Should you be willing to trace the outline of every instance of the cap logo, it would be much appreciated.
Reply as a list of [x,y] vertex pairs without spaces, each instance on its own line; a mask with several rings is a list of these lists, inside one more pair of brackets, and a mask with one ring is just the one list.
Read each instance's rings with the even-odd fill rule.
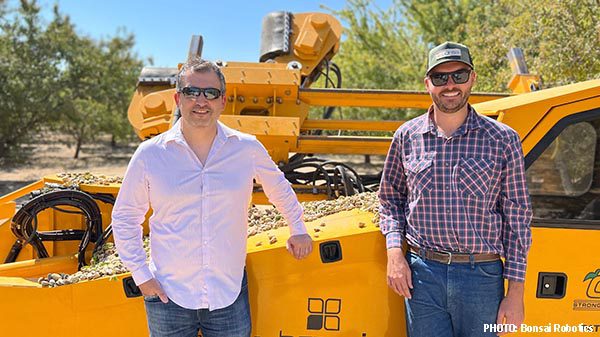
[[448,57],[456,56],[460,57],[461,55],[461,50],[459,49],[447,49],[439,51],[435,54],[434,58],[437,60]]

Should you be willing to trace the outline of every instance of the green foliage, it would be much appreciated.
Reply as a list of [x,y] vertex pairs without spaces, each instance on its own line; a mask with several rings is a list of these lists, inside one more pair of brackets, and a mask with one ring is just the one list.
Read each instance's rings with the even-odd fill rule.
[[97,42],[85,37],[80,37],[75,34],[70,26],[71,31],[65,33],[73,41],[65,51],[66,66],[63,71],[62,82],[68,104],[61,117],[55,124],[58,129],[72,136],[76,144],[75,157],[77,159],[80,147],[84,141],[94,140],[98,133],[103,132],[110,134],[117,139],[124,139],[132,132],[127,119],[127,108],[134,89],[136,79],[142,64],[131,52],[134,44],[133,36],[115,37],[108,41]]
[[[542,75],[546,86],[557,86],[600,77],[600,0],[576,0],[554,1],[541,1],[531,2],[527,8],[531,15],[521,19],[513,31],[515,35],[519,32],[519,39],[510,42],[524,44],[530,41],[530,52],[536,56],[531,59],[530,65],[533,71]],[[517,12],[515,4],[511,4],[516,16]]]
[[40,21],[39,8],[36,4],[23,1],[21,5],[13,19],[8,19],[6,15],[2,17],[0,41],[0,95],[0,155],[2,159],[8,158],[23,141],[30,137],[35,137],[43,124],[56,116],[56,111],[61,108],[63,102],[57,91],[60,80],[59,60],[56,56],[60,54],[59,48],[52,42],[54,31],[50,29],[44,29]]
[[13,155],[18,152],[21,144],[27,141],[38,141],[44,136],[41,132],[50,128],[68,133],[76,144],[75,158],[83,142],[93,140],[95,136],[102,132],[111,134],[115,140],[125,139],[132,134],[126,115],[127,109],[142,63],[132,51],[134,44],[134,36],[125,34],[118,35],[110,39],[97,41],[76,33],[75,28],[68,17],[60,13],[57,4],[53,10],[53,19],[44,25],[37,1],[22,0],[18,9],[7,9],[0,1],[0,89],[0,117],[3,122],[0,126],[0,161],[5,162],[12,159]]
[[[369,0],[348,0],[345,9],[333,12],[345,25],[345,33],[339,55],[333,60],[339,64],[344,76],[344,87],[363,88],[422,90],[428,50],[435,45],[448,40],[463,43],[470,47],[478,77],[475,91],[507,91],[506,85],[512,76],[506,55],[511,47],[519,47],[523,49],[530,73],[541,74],[546,88],[600,77],[600,0],[567,0],[563,1],[545,0],[526,2],[515,0],[395,0],[388,10],[379,9]],[[363,118],[364,109],[348,109],[348,117]],[[397,119],[409,117],[395,114]]]
[[[379,89],[409,89],[421,81],[418,75],[423,62],[421,55],[424,50],[417,39],[408,33],[406,25],[398,19],[398,11],[393,7],[386,11],[382,11],[369,7],[369,2],[365,0],[351,0],[352,7],[336,13],[340,18],[348,23],[346,38],[337,60],[344,73],[347,87]],[[407,44],[418,48],[406,48]]]
[[130,34],[129,35],[119,36],[103,43],[104,56],[106,68],[105,78],[102,82],[107,109],[107,114],[101,130],[112,135],[115,140],[129,140],[134,134],[127,118],[127,110],[134,91],[136,82],[143,64],[132,51],[135,44],[134,35]]
[[546,88],[578,82],[600,77],[600,12],[600,0],[578,0],[556,1],[545,0],[525,3],[517,0],[485,0],[478,3],[467,23],[470,34],[465,41],[471,47],[479,78],[479,90],[506,90],[505,86],[511,75],[505,53],[512,47],[519,47],[523,49],[530,72],[541,75]]
[[476,2],[469,0],[452,0],[442,1],[420,0],[396,0],[396,6],[400,8],[403,14],[407,19],[408,25],[412,34],[420,37],[422,41],[436,45],[448,41],[465,41],[469,35],[464,24],[465,20],[469,15],[475,6]]
[[[345,35],[340,52],[334,61],[341,67],[343,78],[343,88],[413,90],[423,83],[422,69],[424,69],[426,60],[422,56],[426,51],[426,47],[421,41],[419,36],[412,34],[410,26],[405,22],[401,20],[403,14],[399,8],[394,6],[385,11],[373,6],[369,0],[349,0],[346,8],[333,13],[345,23]],[[376,119],[393,120],[415,115],[422,111],[415,109],[383,109],[343,108],[342,113],[343,118],[350,119]]]

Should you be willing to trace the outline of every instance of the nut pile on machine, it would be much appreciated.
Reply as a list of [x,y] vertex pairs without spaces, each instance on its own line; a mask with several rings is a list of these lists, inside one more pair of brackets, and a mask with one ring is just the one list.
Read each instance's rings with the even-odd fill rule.
[[[51,273],[44,277],[40,277],[37,281],[44,287],[54,287],[71,284],[86,280],[91,280],[107,276],[114,276],[129,271],[123,266],[113,242],[107,242],[93,254],[90,264],[82,267],[80,271],[73,274],[57,273]],[[340,212],[356,209],[374,213],[373,222],[378,227],[379,219],[378,208],[379,204],[376,192],[366,192],[350,196],[329,200],[305,202],[301,203],[304,209],[304,221],[309,222]],[[248,210],[248,237],[282,227],[287,226],[285,219],[275,207],[253,207]],[[99,184],[120,183],[122,178],[116,177],[97,176],[90,173],[64,173],[59,175],[67,186],[77,188],[79,184]],[[149,238],[144,236],[144,248],[148,258],[150,253]],[[318,238],[318,232],[312,235]],[[276,240],[271,240],[272,245]]]

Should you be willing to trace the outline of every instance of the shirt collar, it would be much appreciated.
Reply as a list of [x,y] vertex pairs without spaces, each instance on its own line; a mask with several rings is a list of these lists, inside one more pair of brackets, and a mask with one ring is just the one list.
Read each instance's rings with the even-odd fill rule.
[[482,127],[483,127],[483,118],[473,109],[471,105],[468,105],[469,109],[469,114],[467,122],[469,123],[469,126],[470,130],[478,129]]
[[435,126],[431,118],[431,115],[433,110],[433,106],[431,106],[426,113],[418,117],[416,117],[421,119],[416,129],[416,133],[424,134],[428,132],[435,132]]
[[[459,135],[463,135],[469,130],[474,130],[480,128],[482,124],[482,119],[475,111],[469,103],[468,106],[468,112],[467,117],[464,123],[457,130],[455,134]],[[429,132],[433,134],[437,134],[437,128],[432,118],[433,110],[433,104],[428,110],[428,112],[420,117],[418,118],[423,118],[416,131],[417,132],[423,134]]]
[[239,132],[227,126],[220,121],[218,121],[217,124],[217,137],[219,137],[224,140],[227,138],[236,137],[240,140],[240,136]]
[[165,143],[167,143],[171,141],[182,141],[184,140],[183,135],[181,129],[181,118],[179,118],[171,128],[164,133],[164,139]]
[[[165,143],[169,142],[174,141],[178,142],[185,141],[181,128],[181,118],[179,118],[175,124],[168,130],[163,134],[165,134],[164,139]],[[215,139],[219,140],[221,142],[225,142],[228,138],[233,137],[237,137],[239,140],[239,136],[236,131],[226,126],[218,120],[217,122],[217,135]]]
[[468,113],[467,118],[464,124],[457,130],[457,134],[464,135],[468,131],[477,129],[481,127],[482,125],[482,119],[475,111],[469,103],[468,105]]

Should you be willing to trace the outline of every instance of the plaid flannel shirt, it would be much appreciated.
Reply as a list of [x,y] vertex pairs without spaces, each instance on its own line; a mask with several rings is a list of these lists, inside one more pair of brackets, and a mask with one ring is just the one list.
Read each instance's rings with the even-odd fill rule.
[[380,226],[388,248],[401,247],[405,238],[409,245],[436,251],[470,253],[497,253],[505,258],[504,277],[510,280],[523,281],[525,276],[527,254],[531,244],[530,222],[532,215],[531,204],[527,188],[522,150],[518,134],[508,126],[479,114],[469,105],[466,122],[450,137],[446,138],[437,128],[430,117],[432,111],[405,123],[395,133],[384,167],[379,191],[381,220]]

